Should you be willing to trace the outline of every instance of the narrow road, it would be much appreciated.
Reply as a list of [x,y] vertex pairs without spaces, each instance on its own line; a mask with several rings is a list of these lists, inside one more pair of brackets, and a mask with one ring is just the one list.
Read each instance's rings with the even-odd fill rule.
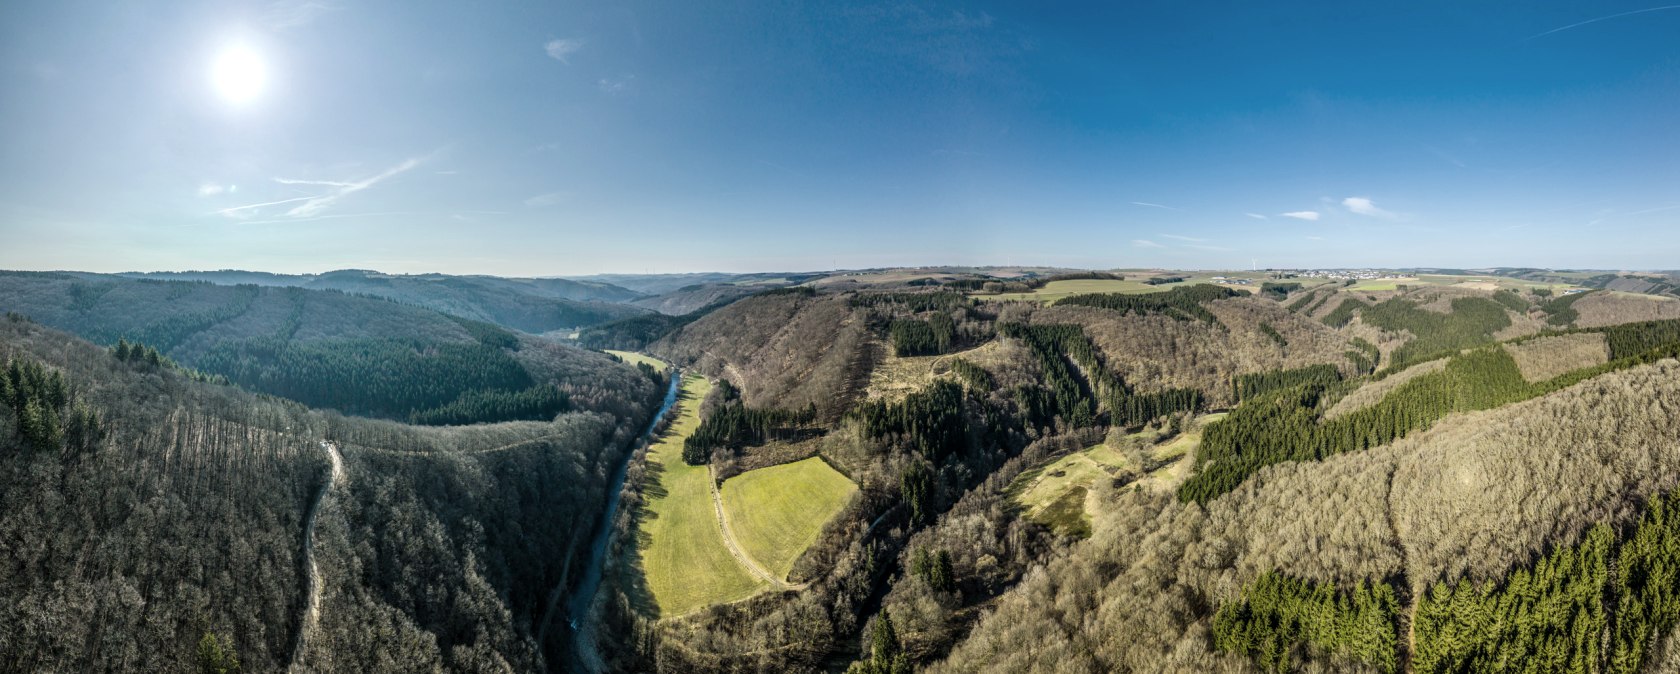
[[780,590],[802,590],[809,586],[809,582],[795,585],[777,577],[759,564],[741,549],[733,533],[730,521],[722,503],[720,493],[713,468],[708,464],[708,483],[722,538],[731,554],[752,573]]
[[322,439],[319,445],[328,452],[331,463],[328,479],[318,492],[307,513],[303,541],[305,580],[308,589],[305,611],[297,634],[294,639],[289,671],[294,672],[301,671],[300,657],[305,640],[309,632],[313,631],[319,622],[321,595],[323,585],[313,551],[313,538],[318,515],[323,501],[336,483],[344,478],[342,458],[336,444]]

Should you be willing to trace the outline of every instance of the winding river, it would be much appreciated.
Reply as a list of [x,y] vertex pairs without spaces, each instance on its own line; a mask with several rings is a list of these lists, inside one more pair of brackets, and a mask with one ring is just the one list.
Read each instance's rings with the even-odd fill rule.
[[[600,661],[593,639],[584,633],[590,628],[588,616],[601,582],[604,562],[628,466],[635,453],[631,451],[620,462],[612,478],[606,507],[596,525],[594,538],[585,572],[568,604],[567,619],[573,635],[576,654],[584,671],[600,671]],[[650,422],[638,444],[651,442],[660,423],[673,407],[678,397],[681,378],[680,370],[670,369],[670,386],[661,406]]]

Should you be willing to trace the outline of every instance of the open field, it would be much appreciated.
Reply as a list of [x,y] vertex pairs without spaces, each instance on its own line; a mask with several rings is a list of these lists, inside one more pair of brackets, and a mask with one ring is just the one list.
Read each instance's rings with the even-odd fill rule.
[[841,510],[857,490],[857,486],[818,457],[812,457],[800,461],[749,471],[725,481],[721,488],[723,504],[737,542],[746,554],[778,578],[785,580],[798,557],[815,542],[824,525]]
[[662,371],[669,367],[667,363],[657,358],[644,354],[635,352],[612,350],[605,350],[606,353],[617,357],[633,367],[640,363],[646,363],[653,367],[655,370]]
[[650,448],[647,458],[656,487],[650,488],[641,526],[649,541],[641,551],[645,579],[662,616],[679,616],[715,603],[736,601],[757,593],[767,585],[734,559],[723,540],[711,496],[710,473],[706,466],[688,466],[681,458],[683,442],[699,425],[699,406],[712,386],[704,377],[684,376],[679,399],[680,414],[663,437]]

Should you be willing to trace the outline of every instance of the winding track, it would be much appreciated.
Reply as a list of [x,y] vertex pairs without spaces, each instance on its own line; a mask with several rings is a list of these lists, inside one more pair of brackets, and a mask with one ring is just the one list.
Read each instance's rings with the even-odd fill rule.
[[771,573],[740,548],[733,533],[729,518],[722,504],[720,491],[715,476],[715,471],[708,463],[708,483],[721,534],[726,547],[739,563],[755,575],[780,590],[801,590],[807,588],[810,583],[790,584]]
[[308,633],[314,630],[319,621],[321,595],[323,584],[313,552],[314,533],[317,519],[322,503],[335,484],[344,478],[345,473],[341,456],[337,446],[332,441],[322,440],[319,445],[329,453],[331,469],[327,480],[318,492],[307,513],[303,541],[303,548],[305,559],[305,580],[308,587],[306,606],[298,632],[295,637],[288,672],[301,672],[300,656]]

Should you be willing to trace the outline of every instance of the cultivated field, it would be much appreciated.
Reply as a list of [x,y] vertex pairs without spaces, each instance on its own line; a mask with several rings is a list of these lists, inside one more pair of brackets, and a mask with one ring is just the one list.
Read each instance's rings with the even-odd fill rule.
[[778,578],[785,580],[799,555],[815,542],[823,526],[842,509],[857,490],[857,486],[818,457],[814,457],[795,462],[749,471],[725,481],[721,488],[723,504],[738,544],[747,555]]
[[646,363],[653,367],[656,371],[664,371],[668,366],[668,364],[657,358],[644,354],[635,352],[612,350],[605,350],[606,353],[617,357],[633,367],[640,363]]
[[767,586],[733,558],[723,539],[712,500],[709,467],[687,465],[681,457],[684,440],[699,426],[699,405],[713,386],[705,378],[691,375],[683,378],[679,402],[680,414],[665,435],[647,453],[651,479],[657,483],[646,491],[649,495],[640,527],[649,541],[641,551],[643,570],[650,590],[663,617],[683,615],[712,604],[735,601],[753,595]]

